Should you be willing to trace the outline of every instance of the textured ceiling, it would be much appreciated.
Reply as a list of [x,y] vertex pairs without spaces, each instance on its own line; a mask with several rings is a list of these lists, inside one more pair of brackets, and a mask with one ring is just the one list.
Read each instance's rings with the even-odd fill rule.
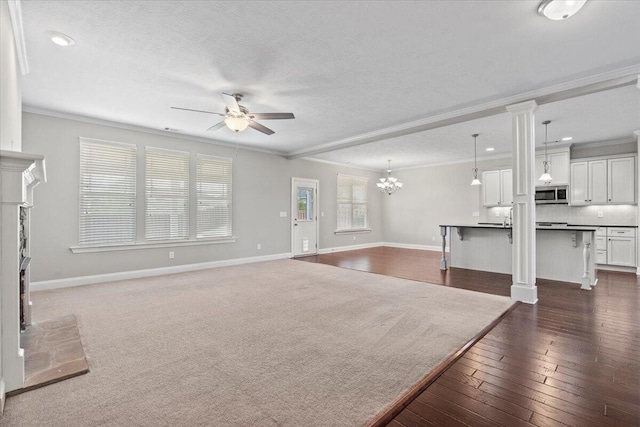
[[[159,129],[172,128],[181,133],[287,154],[418,119],[607,72],[640,65],[640,32],[637,25],[640,1],[590,1],[577,15],[564,22],[549,21],[536,14],[537,1],[321,2],[281,2],[131,1],[22,1],[27,50],[31,73],[24,77],[23,100],[27,106]],[[470,135],[476,130],[487,135],[479,139],[483,144],[494,139],[496,148],[508,146],[509,118],[499,116],[318,156],[367,167],[396,155],[402,167],[431,162],[444,162],[469,157]],[[170,105],[223,112],[224,106],[219,95],[221,91],[246,93],[243,103],[253,112],[293,112],[297,119],[263,122],[277,132],[270,137],[251,130],[236,134],[224,128],[213,133],[204,130],[218,121],[216,116],[170,110]],[[597,139],[614,139],[640,124],[626,122],[616,116],[610,121],[572,119],[578,128],[566,129],[571,134],[597,135]],[[46,33],[56,30],[75,38],[75,46],[63,49],[51,43]],[[570,118],[569,111],[553,111],[555,116]],[[603,111],[616,111],[616,100]]]

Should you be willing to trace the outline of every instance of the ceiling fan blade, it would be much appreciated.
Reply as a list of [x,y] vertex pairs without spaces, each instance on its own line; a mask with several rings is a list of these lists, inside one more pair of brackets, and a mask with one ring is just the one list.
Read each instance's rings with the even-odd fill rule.
[[226,125],[225,121],[222,121],[214,125],[207,129],[207,131],[214,131],[219,129],[225,126]]
[[274,131],[252,120],[248,121],[249,128],[250,127],[267,135],[271,135],[275,133]]
[[206,111],[202,110],[190,109],[189,108],[173,107],[172,105],[171,109],[183,110],[188,111],[205,113],[209,114],[220,115],[218,116],[223,116],[225,115],[221,113]]
[[240,108],[236,99],[233,95],[225,93],[221,93],[224,101],[228,108],[229,112],[240,112]]
[[295,117],[293,113],[250,113],[248,117],[261,120],[284,119],[294,119]]

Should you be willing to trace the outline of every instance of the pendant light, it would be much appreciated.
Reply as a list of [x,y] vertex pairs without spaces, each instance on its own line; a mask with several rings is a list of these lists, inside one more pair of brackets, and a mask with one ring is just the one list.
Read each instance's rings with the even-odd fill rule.
[[473,177],[474,177],[471,183],[472,186],[482,185],[481,184],[480,180],[478,178],[477,157],[477,138],[480,134],[473,134],[472,136],[474,139],[474,162]]
[[552,177],[549,173],[549,165],[547,153],[547,136],[548,124],[552,122],[548,120],[541,123],[546,126],[545,127],[545,140],[544,144],[545,152],[545,156],[543,164],[543,168],[544,168],[543,172],[538,181],[542,181],[547,183],[552,181]]

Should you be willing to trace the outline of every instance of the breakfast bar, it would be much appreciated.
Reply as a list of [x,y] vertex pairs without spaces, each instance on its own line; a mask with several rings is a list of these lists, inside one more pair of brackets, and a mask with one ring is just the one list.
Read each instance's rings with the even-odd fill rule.
[[[537,224],[536,229],[536,269],[538,278],[581,284],[581,289],[590,290],[597,282],[595,267],[595,231],[600,227],[564,224]],[[454,267],[508,274],[512,274],[512,228],[508,225],[489,223],[477,224],[440,224],[443,247],[441,269],[446,270],[448,267],[445,254],[447,242],[449,239],[450,266]]]

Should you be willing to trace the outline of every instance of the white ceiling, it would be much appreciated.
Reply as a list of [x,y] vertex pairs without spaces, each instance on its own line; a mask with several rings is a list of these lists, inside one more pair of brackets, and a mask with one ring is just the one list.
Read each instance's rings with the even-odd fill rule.
[[[640,31],[637,23],[640,1],[589,1],[577,15],[564,22],[546,20],[536,13],[538,1],[321,2],[77,1],[22,1],[27,53],[31,71],[23,80],[23,100],[26,106],[158,129],[173,128],[184,134],[289,154],[439,114],[623,69],[640,73]],[[383,170],[386,159],[393,158],[395,168],[473,158],[471,133],[480,132],[479,147],[495,146],[497,154],[509,152],[510,120],[505,114],[318,155],[316,158]],[[550,119],[550,139],[571,134],[577,143],[633,137],[632,131],[640,128],[640,90],[628,87],[541,106],[535,121]],[[222,91],[246,93],[243,103],[253,112],[293,112],[297,119],[262,122],[277,132],[270,137],[251,130],[236,134],[225,128],[212,133],[204,130],[218,121],[217,116],[171,110],[170,105],[223,112]],[[48,31],[59,31],[75,38],[76,45],[63,49],[48,39]]]

